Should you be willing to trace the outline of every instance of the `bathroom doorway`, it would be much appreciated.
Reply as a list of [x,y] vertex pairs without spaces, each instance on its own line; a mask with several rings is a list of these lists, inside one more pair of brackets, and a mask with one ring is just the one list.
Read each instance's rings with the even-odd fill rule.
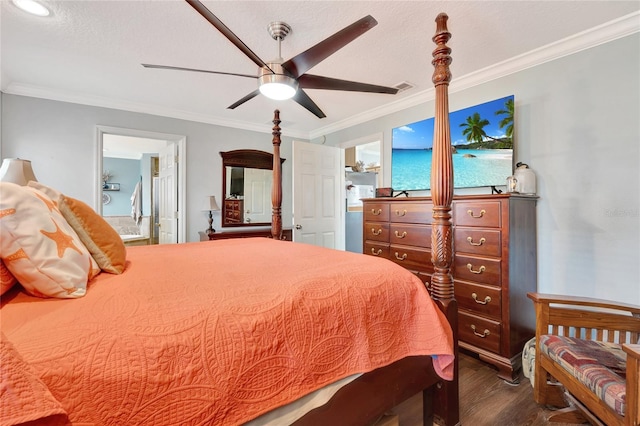
[[[181,136],[117,128],[110,128],[99,126],[98,131],[99,157],[96,168],[99,169],[99,186],[101,194],[97,211],[112,225],[129,245],[168,243],[186,242],[185,211],[183,207],[185,202],[184,169],[177,162],[177,158],[184,158],[184,145],[185,137]],[[166,156],[171,151],[171,163],[175,165],[170,172],[174,175],[169,180],[176,183],[169,197],[176,206],[164,204],[165,209],[170,208],[170,212],[161,213],[162,197],[168,197],[159,191],[160,167],[160,155]],[[161,222],[164,224],[163,231],[163,238],[159,238]]]

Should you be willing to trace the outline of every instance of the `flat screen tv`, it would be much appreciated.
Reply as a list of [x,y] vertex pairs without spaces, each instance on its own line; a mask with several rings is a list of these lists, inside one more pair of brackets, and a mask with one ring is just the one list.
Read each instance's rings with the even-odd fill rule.
[[[453,149],[454,188],[486,187],[501,186],[506,185],[506,178],[513,174],[513,146],[514,96],[512,95],[450,113],[451,140]],[[434,129],[434,117],[395,128],[392,131],[392,188],[396,191],[430,190],[430,176]]]

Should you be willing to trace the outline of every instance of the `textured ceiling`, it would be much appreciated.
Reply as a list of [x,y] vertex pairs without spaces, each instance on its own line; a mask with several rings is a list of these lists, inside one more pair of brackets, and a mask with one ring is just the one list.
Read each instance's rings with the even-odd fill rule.
[[619,18],[639,20],[640,1],[233,1],[203,1],[237,36],[266,62],[278,56],[277,43],[270,37],[266,29],[269,22],[279,20],[289,24],[293,30],[282,43],[282,57],[287,60],[362,17],[371,14],[378,22],[377,26],[310,70],[312,74],[389,86],[409,81],[415,88],[395,95],[370,94],[317,90],[306,91],[328,117],[320,120],[293,101],[273,101],[259,96],[233,110],[225,108],[257,88],[255,80],[239,77],[142,68],[141,62],[249,74],[257,74],[257,66],[235,47],[183,0],[42,1],[53,10],[53,17],[34,18],[19,10],[8,0],[1,0],[1,90],[5,92],[103,106],[260,130],[269,129],[273,108],[281,109],[284,133],[301,136],[312,136],[337,127],[363,113],[402,105],[403,101],[431,89],[434,19],[440,11],[449,14],[454,80],[495,65]]

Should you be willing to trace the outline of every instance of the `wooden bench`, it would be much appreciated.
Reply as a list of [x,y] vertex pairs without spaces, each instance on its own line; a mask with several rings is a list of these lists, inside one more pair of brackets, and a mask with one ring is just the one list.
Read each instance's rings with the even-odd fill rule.
[[534,397],[537,403],[565,408],[558,410],[549,418],[549,422],[582,423],[588,421],[595,425],[640,425],[640,344],[640,307],[631,305],[589,298],[529,293],[529,298],[533,300],[536,312],[536,352],[534,374]]

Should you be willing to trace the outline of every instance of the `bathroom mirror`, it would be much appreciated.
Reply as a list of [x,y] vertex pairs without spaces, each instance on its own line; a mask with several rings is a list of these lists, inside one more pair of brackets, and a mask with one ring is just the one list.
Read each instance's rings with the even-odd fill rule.
[[[223,227],[254,226],[270,225],[272,212],[271,199],[273,154],[257,150],[235,150],[220,153],[223,161],[222,174],[223,194],[221,221]],[[286,160],[281,158],[281,164]]]

